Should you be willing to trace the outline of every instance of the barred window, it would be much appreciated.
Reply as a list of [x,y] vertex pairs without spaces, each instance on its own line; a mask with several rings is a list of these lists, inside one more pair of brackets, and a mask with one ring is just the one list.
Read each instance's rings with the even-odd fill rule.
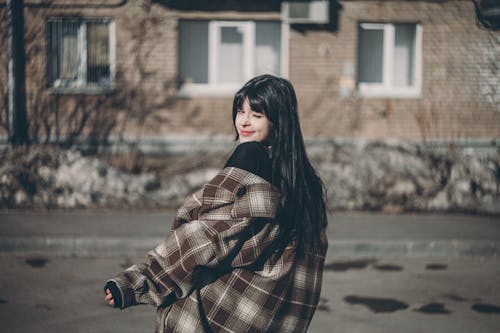
[[47,23],[48,53],[48,78],[50,86],[56,88],[108,88],[112,86],[113,49],[112,44],[112,22],[108,19],[57,18],[50,18]]

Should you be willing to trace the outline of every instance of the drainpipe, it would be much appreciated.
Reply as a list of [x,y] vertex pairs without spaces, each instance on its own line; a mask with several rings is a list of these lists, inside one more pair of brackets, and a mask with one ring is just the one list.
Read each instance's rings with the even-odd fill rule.
[[23,9],[23,0],[7,0],[8,30],[8,114],[9,136],[9,143],[13,145],[25,145],[29,142],[26,109],[25,74],[24,28]]

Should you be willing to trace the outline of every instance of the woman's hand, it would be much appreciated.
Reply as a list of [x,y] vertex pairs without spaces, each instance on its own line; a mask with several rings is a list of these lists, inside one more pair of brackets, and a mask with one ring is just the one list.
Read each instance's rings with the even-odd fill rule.
[[105,290],[106,293],[105,300],[109,305],[114,307],[114,301],[111,291],[108,289]]

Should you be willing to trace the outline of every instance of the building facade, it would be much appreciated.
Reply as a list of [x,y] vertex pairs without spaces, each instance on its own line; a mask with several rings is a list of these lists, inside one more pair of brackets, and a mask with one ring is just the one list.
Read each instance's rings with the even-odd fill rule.
[[[421,140],[496,139],[500,137],[500,33],[478,27],[472,1],[453,1],[355,0],[297,3],[284,12],[281,1],[214,1],[92,0],[80,1],[56,0],[49,2],[34,0],[25,3],[26,94],[31,136],[47,140],[62,137],[93,137],[96,141],[114,134],[132,138],[178,136],[232,135],[231,111],[234,92],[249,78],[262,73],[271,73],[288,78],[296,88],[304,136],[309,138],[398,139]],[[7,51],[0,54],[0,96],[5,102],[7,92]],[[5,4],[0,4],[0,37],[5,46],[7,29]],[[7,135],[5,103],[0,120],[3,124],[2,135]]]

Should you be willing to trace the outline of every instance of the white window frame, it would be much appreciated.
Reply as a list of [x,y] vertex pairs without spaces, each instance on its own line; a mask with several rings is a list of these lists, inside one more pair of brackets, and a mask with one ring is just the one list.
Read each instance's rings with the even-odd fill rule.
[[419,98],[421,94],[422,78],[422,28],[420,24],[415,24],[416,29],[415,34],[415,51],[414,55],[415,59],[413,69],[414,85],[405,87],[394,86],[392,82],[393,78],[393,70],[394,66],[393,59],[395,43],[395,28],[396,24],[390,23],[361,23],[360,25],[367,30],[372,29],[383,30],[383,77],[381,83],[372,83],[358,82],[358,93],[363,97],[379,97],[402,98]]
[[[182,84],[179,89],[178,93],[181,97],[204,96],[222,97],[231,96],[240,88],[243,83],[252,78],[255,64],[254,61],[255,39],[256,21],[224,21],[215,20],[208,22],[208,83],[195,83],[187,82]],[[217,82],[218,65],[220,46],[220,32],[222,27],[236,27],[243,32],[243,62],[244,66],[243,71],[244,82],[234,83],[225,83]],[[281,22],[281,30],[280,53],[281,57],[280,62],[280,76],[284,77],[288,77],[288,35],[289,25]]]
[[[84,18],[62,17],[49,17],[47,22],[79,22],[77,41],[78,39],[78,76],[76,80],[64,82],[60,79],[56,79],[49,83],[51,88],[57,92],[72,92],[76,91],[81,92],[106,92],[113,89],[114,85],[116,69],[116,41],[115,36],[116,34],[115,21],[109,18]],[[109,53],[110,73],[109,84],[101,85],[87,82],[87,24],[94,22],[105,23],[108,25],[109,33]],[[49,51],[47,56],[53,56]]]
[[208,78],[208,82],[218,86],[221,90],[234,89],[235,85],[234,83],[217,82],[217,74],[219,70],[219,63],[221,40],[221,29],[225,27],[233,27],[238,29],[243,35],[243,77],[245,78],[250,77],[254,70],[254,64],[252,60],[252,53],[247,51],[254,49],[255,31],[255,22],[245,21],[247,22],[217,21],[211,21],[209,24],[209,57]]

